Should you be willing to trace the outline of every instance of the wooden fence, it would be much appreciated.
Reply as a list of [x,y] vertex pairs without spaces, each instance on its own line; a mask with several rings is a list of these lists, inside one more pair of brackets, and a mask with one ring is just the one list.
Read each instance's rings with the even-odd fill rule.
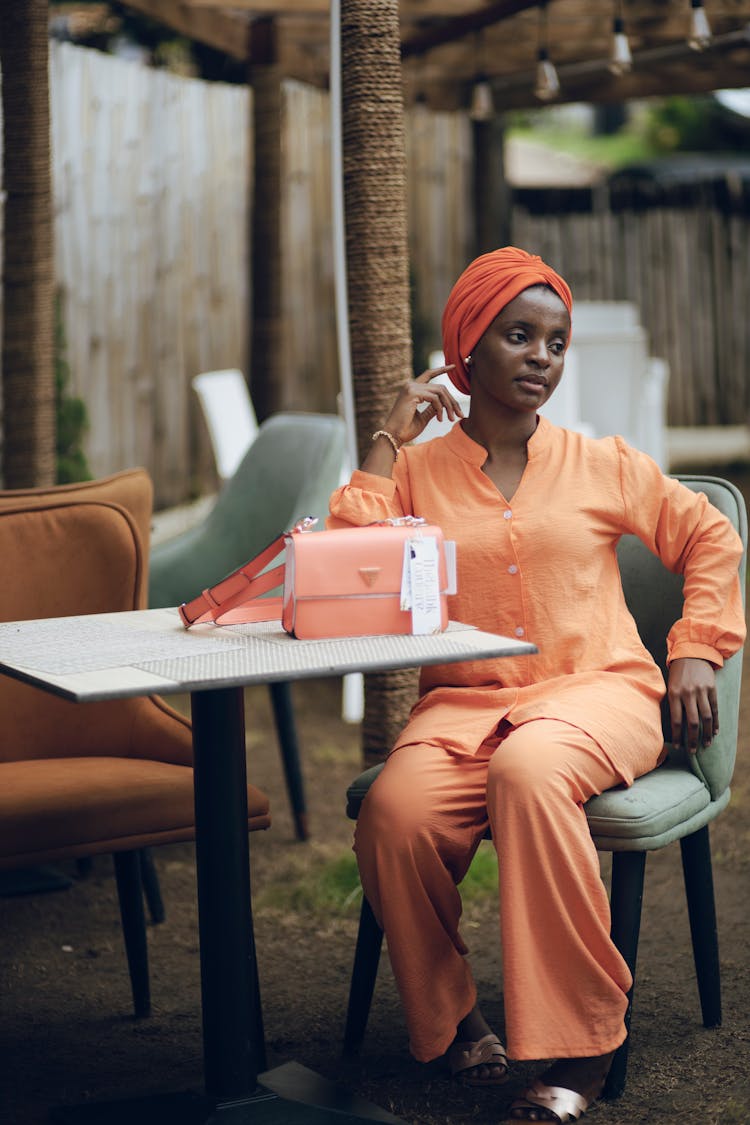
[[[176,77],[68,44],[51,44],[52,135],[57,279],[61,290],[72,391],[85,400],[91,423],[85,447],[92,471],[98,476],[135,464],[145,465],[154,477],[157,507],[179,503],[215,484],[209,446],[189,380],[200,371],[232,366],[248,370],[248,214],[251,177],[251,90]],[[651,353],[666,357],[671,367],[670,424],[675,425],[748,421],[750,272],[747,207],[611,207],[599,194],[587,209],[569,208],[561,198],[518,192],[512,216],[514,241],[544,256],[567,276],[577,297],[636,300],[651,338]],[[338,380],[334,316],[328,101],[322,92],[291,83],[285,86],[283,233],[285,409],[335,411]],[[440,345],[440,313],[451,284],[471,256],[471,132],[463,115],[433,115],[418,107],[408,118],[410,254],[420,352]]]
[[669,364],[668,424],[680,427],[750,423],[750,218],[750,181],[728,190],[729,178],[719,175],[713,183],[683,184],[680,194],[648,181],[631,185],[627,191],[603,188],[580,192],[516,192],[513,220],[513,240],[544,257],[564,274],[578,300],[631,300],[639,307],[641,321],[648,333],[651,354],[666,358]]

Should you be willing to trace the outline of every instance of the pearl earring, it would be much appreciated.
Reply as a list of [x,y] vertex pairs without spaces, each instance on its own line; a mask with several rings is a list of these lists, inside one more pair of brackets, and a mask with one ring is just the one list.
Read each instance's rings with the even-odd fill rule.
[[465,366],[468,367],[472,365],[473,361],[471,354],[470,354],[465,357],[464,362]]

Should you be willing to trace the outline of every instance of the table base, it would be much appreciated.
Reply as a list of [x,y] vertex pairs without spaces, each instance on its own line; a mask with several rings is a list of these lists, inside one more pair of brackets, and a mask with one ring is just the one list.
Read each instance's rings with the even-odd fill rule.
[[260,1075],[261,1085],[249,1098],[217,1104],[216,1099],[195,1093],[182,1092],[55,1108],[49,1117],[53,1125],[351,1125],[364,1122],[376,1122],[405,1125],[402,1120],[369,1102],[346,1091],[293,1061]]

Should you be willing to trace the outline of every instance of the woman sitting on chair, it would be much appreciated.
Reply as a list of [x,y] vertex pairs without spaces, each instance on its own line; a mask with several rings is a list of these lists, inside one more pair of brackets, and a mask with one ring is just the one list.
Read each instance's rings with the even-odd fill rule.
[[[416,1059],[427,1061],[446,1054],[452,1072],[474,1085],[496,1084],[508,1079],[508,1058],[557,1060],[510,1108],[511,1119],[573,1121],[600,1095],[615,1050],[622,1041],[630,972],[610,937],[609,905],[583,807],[587,799],[655,768],[664,752],[659,706],[665,690],[662,675],[643,645],[623,598],[616,553],[619,537],[634,532],[670,569],[684,573],[684,613],[668,635],[668,695],[674,741],[685,735],[689,751],[711,741],[718,728],[714,669],[743,644],[745,628],[737,570],[742,546],[732,526],[705,498],[662,474],[656,463],[615,436],[596,440],[554,426],[538,413],[562,378],[571,329],[572,296],[564,279],[537,257],[510,246],[481,256],[464,271],[449,297],[442,320],[446,366],[404,383],[360,470],[331,499],[331,526],[356,525],[412,514],[438,525],[457,543],[458,592],[450,604],[451,617],[490,632],[528,639],[540,649],[537,655],[424,668],[418,702],[361,808],[354,840],[364,891],[385,933]],[[457,888],[489,824],[498,856],[507,1052],[482,1017],[459,926],[461,903]],[[406,449],[434,414],[457,422],[447,435]],[[448,389],[431,381],[442,370],[472,399],[467,418]]]

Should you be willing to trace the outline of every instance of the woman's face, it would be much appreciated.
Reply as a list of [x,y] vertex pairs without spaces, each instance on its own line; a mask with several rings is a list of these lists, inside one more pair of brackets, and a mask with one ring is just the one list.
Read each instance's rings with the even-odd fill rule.
[[513,412],[535,411],[545,403],[557,386],[563,373],[564,356],[570,332],[570,319],[566,306],[558,295],[547,286],[537,285],[523,291],[501,311],[472,351],[471,380],[472,403],[490,400]]

